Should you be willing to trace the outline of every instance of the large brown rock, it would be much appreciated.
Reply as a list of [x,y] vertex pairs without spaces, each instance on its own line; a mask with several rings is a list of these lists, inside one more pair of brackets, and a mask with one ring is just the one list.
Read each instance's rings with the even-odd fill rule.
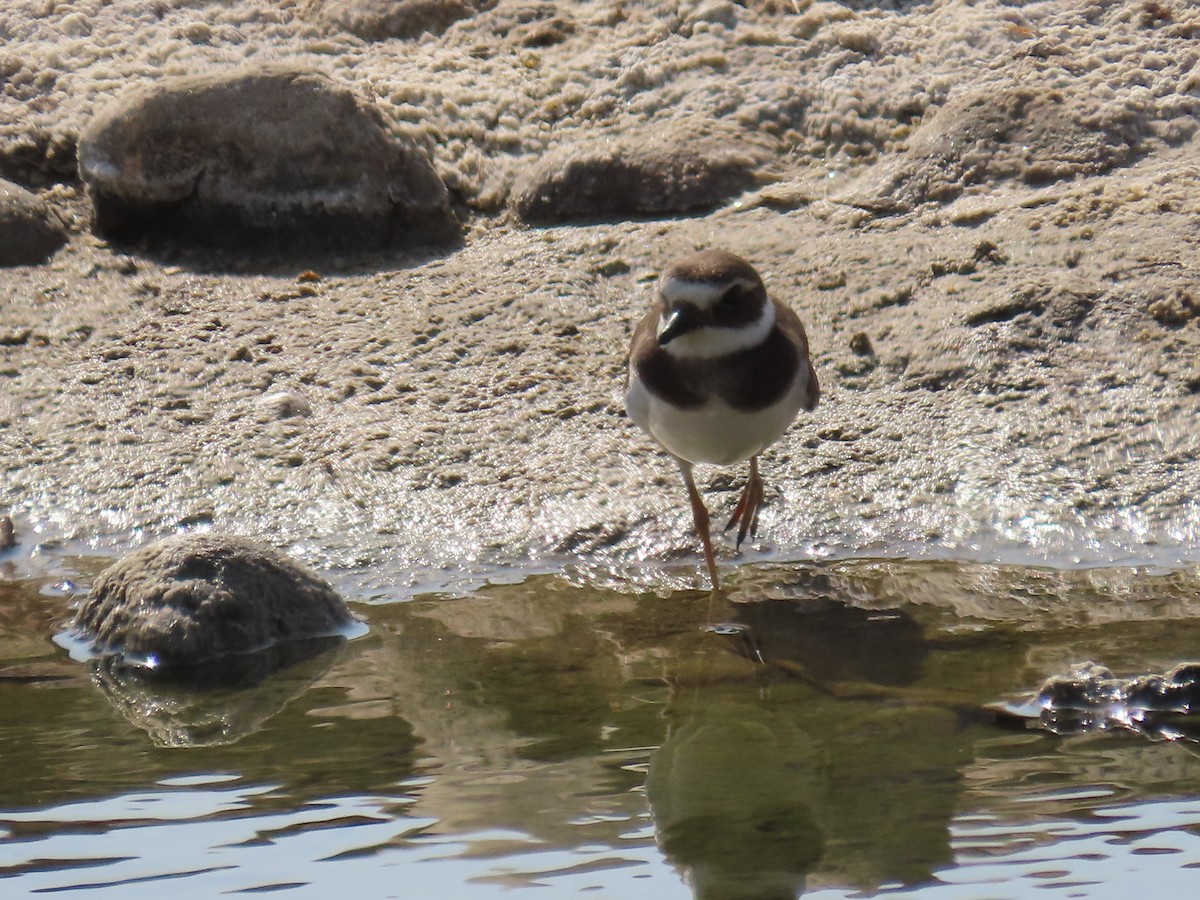
[[102,572],[73,620],[73,629],[100,655],[120,655],[132,665],[164,669],[199,665],[222,657],[262,650],[284,642],[336,634],[355,622],[342,600],[327,582],[280,553],[240,537],[212,535],[182,535],[141,548]]
[[308,239],[321,244],[377,246],[405,238],[431,244],[457,239],[461,230],[450,208],[447,190],[428,159],[415,145],[387,131],[376,109],[319,73],[275,67],[162,81],[121,98],[95,117],[79,137],[79,167],[94,204],[96,230],[120,238],[165,231],[210,244],[260,242],[277,247]]
[[34,194],[10,182],[0,180],[0,266],[35,265],[44,262],[67,241],[66,229],[48,206]]
[[516,182],[509,204],[520,218],[531,223],[557,223],[573,221],[593,221],[705,211],[715,208],[754,185],[757,164],[752,154],[712,142],[628,138],[583,145],[569,145],[546,155]]

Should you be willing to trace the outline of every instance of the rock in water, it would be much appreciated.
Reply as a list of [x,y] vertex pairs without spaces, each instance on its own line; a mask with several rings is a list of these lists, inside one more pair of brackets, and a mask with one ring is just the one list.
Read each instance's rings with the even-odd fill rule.
[[44,262],[67,241],[66,230],[47,205],[32,193],[10,182],[0,179],[0,266],[36,265]]
[[409,141],[388,132],[376,109],[319,73],[270,67],[225,74],[178,78],[154,84],[120,98],[90,121],[79,140],[79,168],[94,204],[96,231],[119,239],[163,232],[206,244],[289,246],[298,240],[337,246],[379,246],[409,237],[422,244],[457,241],[461,228],[450,207],[448,191],[425,154]]
[[284,642],[335,634],[355,621],[342,600],[327,582],[284,555],[244,538],[218,535],[182,535],[137,550],[101,573],[75,617],[72,628],[101,655],[121,654],[129,664],[158,668],[193,666],[225,656],[256,651]]
[[1058,735],[1122,729],[1159,739],[1200,740],[1200,662],[1181,663],[1165,673],[1118,677],[1104,666],[1088,661],[1074,666],[1066,673],[1048,678],[1031,704],[1006,707],[1002,704],[992,708],[1006,717],[1021,719],[1034,715],[1039,726]]

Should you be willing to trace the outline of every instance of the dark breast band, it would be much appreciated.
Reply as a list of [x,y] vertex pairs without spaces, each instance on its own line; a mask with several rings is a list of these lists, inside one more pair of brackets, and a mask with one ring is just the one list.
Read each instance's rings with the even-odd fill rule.
[[[802,406],[811,411],[819,401],[819,384],[810,359],[807,337],[801,320],[789,306],[767,297],[775,311],[775,324],[765,340],[757,346],[720,357],[698,360],[680,359],[668,353],[656,340],[661,311],[659,306],[648,312],[637,325],[632,340],[630,366],[652,395],[683,409],[698,407],[717,397],[738,411],[753,412],[770,407],[790,391],[799,372],[807,375]],[[761,293],[762,286],[757,274],[743,259],[721,251],[707,251],[670,270],[672,276],[688,281],[704,281],[721,284],[741,279],[754,282]]]
[[816,404],[817,384],[806,355],[806,342],[796,345],[777,323],[762,344],[723,357],[693,360],[675,358],[653,340],[636,341],[632,363],[641,381],[654,396],[682,408],[696,408],[717,397],[736,410],[753,413],[771,406],[788,393],[800,368],[808,367],[810,399],[804,405],[811,409]]

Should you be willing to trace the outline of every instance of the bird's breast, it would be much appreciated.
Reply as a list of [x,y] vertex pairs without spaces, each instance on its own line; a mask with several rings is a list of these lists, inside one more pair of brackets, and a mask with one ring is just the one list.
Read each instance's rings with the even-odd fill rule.
[[689,462],[719,465],[731,465],[756,455],[781,437],[804,405],[808,394],[807,378],[798,373],[787,391],[773,403],[754,409],[739,409],[717,396],[711,396],[694,405],[681,406],[653,392],[635,372],[631,378],[626,400],[631,420],[649,434],[670,453]]
[[798,349],[779,329],[773,329],[762,342],[752,347],[717,358],[677,356],[657,346],[647,346],[631,359],[631,368],[652,395],[682,409],[697,410],[716,399],[737,411],[751,412],[768,408],[786,396],[800,373],[809,369],[807,358],[802,358]]

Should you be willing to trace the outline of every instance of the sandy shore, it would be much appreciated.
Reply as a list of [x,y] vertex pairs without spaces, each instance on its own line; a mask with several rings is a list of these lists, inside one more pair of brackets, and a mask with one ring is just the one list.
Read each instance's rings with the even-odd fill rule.
[[[9,3],[0,14],[0,175],[33,190],[69,224],[70,242],[44,264],[0,269],[0,511],[12,514],[23,542],[11,559],[24,568],[38,540],[122,550],[185,527],[256,534],[335,574],[355,597],[383,597],[529,570],[570,568],[585,580],[700,585],[699,569],[658,570],[657,562],[698,561],[676,472],[623,415],[624,352],[632,324],[651,300],[656,273],[680,254],[714,244],[746,256],[805,318],[825,396],[763,461],[769,502],[751,559],[882,553],[997,559],[1176,563],[1200,558],[1196,416],[1200,405],[1200,292],[1195,261],[1200,240],[1199,13],[1182,3],[780,4],[501,3],[461,18],[441,33],[381,39],[368,0],[352,22],[315,3]],[[430,156],[464,224],[463,245],[247,259],[233,251],[111,243],[91,233],[91,204],[72,167],[78,134],[114,96],[161,79],[270,63],[316,70],[375,104],[386,127]],[[507,208],[514,183],[548,154],[615,140],[735,148],[753,167],[756,186],[707,212],[531,227]],[[723,516],[745,474],[705,472],[712,509]]]

